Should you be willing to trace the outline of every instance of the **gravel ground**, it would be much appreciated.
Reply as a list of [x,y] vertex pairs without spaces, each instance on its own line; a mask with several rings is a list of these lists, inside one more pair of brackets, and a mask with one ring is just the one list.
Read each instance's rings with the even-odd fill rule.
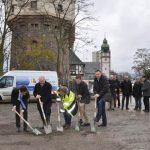
[[[150,117],[149,113],[144,113],[143,111],[139,111],[135,112],[133,109],[134,104],[130,105],[130,111],[123,110],[123,111],[118,108],[115,109],[115,111],[107,111],[108,127],[97,127],[97,133],[90,133],[90,127],[86,127],[82,128],[80,132],[76,132],[74,129],[75,123],[75,117],[73,120],[71,129],[66,130],[62,133],[56,131],[57,121],[57,105],[53,104],[52,108],[52,112],[51,121],[53,129],[53,133],[49,135],[45,135],[45,134],[38,136],[33,135],[31,132],[25,134],[22,130],[20,133],[16,132],[15,123],[15,119],[14,114],[11,110],[12,107],[11,104],[0,104],[0,150],[14,150],[18,149],[25,150],[81,150],[150,150]],[[29,104],[29,121],[32,125],[32,126],[37,128],[42,125],[35,103],[31,103],[33,104]],[[91,119],[94,113],[93,110],[93,102],[88,106],[87,110],[89,118]],[[64,123],[63,116],[61,116],[62,124]]]

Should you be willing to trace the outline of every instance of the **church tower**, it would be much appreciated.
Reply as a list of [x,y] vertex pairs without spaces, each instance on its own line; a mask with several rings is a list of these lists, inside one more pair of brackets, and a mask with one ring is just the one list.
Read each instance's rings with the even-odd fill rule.
[[111,66],[111,53],[109,47],[109,45],[106,38],[104,38],[103,43],[101,46],[101,49],[99,57],[100,56],[101,71],[109,78],[110,74]]

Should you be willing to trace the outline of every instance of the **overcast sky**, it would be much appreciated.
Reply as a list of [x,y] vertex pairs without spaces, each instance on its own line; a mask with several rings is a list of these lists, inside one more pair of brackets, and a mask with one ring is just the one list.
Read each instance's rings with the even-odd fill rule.
[[117,72],[122,72],[126,71],[131,72],[131,67],[133,64],[133,56],[137,48],[150,48],[150,0],[93,0],[95,4],[94,5],[92,9],[93,13],[93,18],[94,16],[99,19],[96,23],[96,25],[92,27],[95,31],[89,31],[89,33],[90,37],[94,39],[94,43],[95,42],[97,47],[92,46],[88,47],[88,51],[86,51],[86,50],[81,53],[77,53],[77,54],[82,61],[92,61],[92,51],[100,50],[100,47],[105,36],[106,36],[107,39],[110,46],[112,67],[111,69]]

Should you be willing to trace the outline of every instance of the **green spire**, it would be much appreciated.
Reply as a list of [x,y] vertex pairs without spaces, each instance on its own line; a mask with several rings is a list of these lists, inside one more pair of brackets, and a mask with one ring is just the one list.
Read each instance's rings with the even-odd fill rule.
[[104,38],[103,43],[101,47],[101,51],[105,53],[109,52],[109,44],[107,42],[106,38]]

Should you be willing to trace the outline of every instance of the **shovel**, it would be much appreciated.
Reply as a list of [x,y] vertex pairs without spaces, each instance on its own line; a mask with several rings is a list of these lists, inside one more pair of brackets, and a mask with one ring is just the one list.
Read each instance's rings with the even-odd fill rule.
[[25,122],[35,135],[41,135],[42,133],[38,130],[37,129],[32,127],[27,120],[24,119],[23,116],[22,116],[15,110],[13,111]]
[[96,133],[95,121],[94,120],[96,116],[97,108],[96,110],[97,98],[95,95],[94,109],[94,119],[92,119],[91,124],[91,132]]
[[44,120],[45,123],[44,128],[45,133],[48,134],[52,133],[52,129],[50,124],[49,126],[47,123],[45,114],[43,108],[42,103],[40,98],[39,101],[42,113]]
[[57,131],[59,132],[63,132],[63,127],[61,125],[60,112],[60,105],[61,99],[59,98],[57,98],[57,102],[58,110],[58,122]]
[[78,110],[77,114],[75,127],[75,131],[79,131],[78,132],[80,131],[79,118],[80,114],[79,109],[79,102],[77,101],[78,106]]

